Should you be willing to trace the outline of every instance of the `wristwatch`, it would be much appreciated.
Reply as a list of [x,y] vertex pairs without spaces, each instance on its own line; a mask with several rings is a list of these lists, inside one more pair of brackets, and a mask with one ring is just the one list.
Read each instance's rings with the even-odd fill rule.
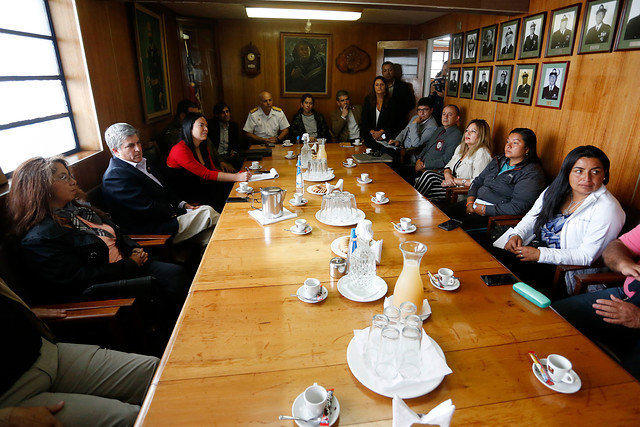
[[467,180],[466,179],[462,179],[462,184],[463,186],[466,185]]

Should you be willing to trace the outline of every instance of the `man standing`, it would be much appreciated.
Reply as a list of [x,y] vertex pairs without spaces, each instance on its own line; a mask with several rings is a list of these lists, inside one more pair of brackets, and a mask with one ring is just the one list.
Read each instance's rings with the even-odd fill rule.
[[442,115],[442,126],[436,129],[431,136],[418,156],[415,167],[416,173],[420,173],[426,170],[442,169],[449,162],[461,140],[462,134],[457,126],[460,119],[460,115],[459,108],[455,105],[449,105],[444,108]]
[[551,39],[551,47],[554,49],[564,48],[568,47],[571,40],[571,36],[572,34],[571,30],[567,29],[568,18],[565,14],[561,19],[560,25],[560,29],[554,32]]
[[433,102],[431,98],[423,97],[418,101],[417,114],[412,118],[407,126],[398,134],[396,138],[389,141],[389,144],[404,148],[404,163],[415,164],[417,160],[417,154],[422,150],[429,139],[438,127],[437,123],[432,115],[433,109]]
[[500,75],[500,80],[498,84],[496,85],[495,94],[496,95],[502,96],[506,96],[508,92],[508,86],[506,83],[507,74],[504,70]]
[[559,88],[555,84],[557,80],[558,72],[555,68],[549,73],[548,79],[549,85],[543,88],[542,99],[546,99],[557,100],[559,95]]
[[478,83],[477,92],[478,95],[486,95],[488,91],[488,82],[486,79],[486,73],[484,70],[481,74],[481,81]]
[[250,141],[257,144],[276,143],[284,140],[288,134],[289,130],[289,123],[284,113],[280,108],[273,106],[272,95],[268,92],[264,91],[259,94],[258,98],[260,105],[250,111],[243,129]]
[[158,146],[165,160],[166,159],[172,147],[182,139],[182,123],[186,114],[189,112],[199,112],[200,110],[196,103],[188,99],[184,99],[178,103],[174,120],[162,131],[160,136],[158,139]]
[[522,84],[518,86],[516,94],[517,97],[522,98],[528,98],[530,95],[531,91],[531,87],[528,83],[528,75],[525,71],[521,76],[522,80]]
[[162,176],[142,155],[142,150],[136,128],[126,123],[116,123],[108,128],[105,133],[105,139],[113,155],[103,177],[102,191],[106,207],[125,234],[168,234],[173,236],[173,242],[177,243],[192,239],[206,245],[220,214],[208,205],[196,206],[180,200],[169,190]]
[[523,50],[524,52],[534,51],[538,50],[539,46],[539,39],[537,34],[535,34],[536,23],[531,21],[530,28],[530,32],[525,39]]
[[607,11],[602,3],[596,12],[595,18],[596,22],[595,26],[591,27],[587,32],[585,40],[585,44],[592,44],[603,43],[608,42],[611,31],[611,26],[602,22],[605,16]]
[[387,61],[382,64],[382,74],[387,84],[389,94],[391,98],[392,110],[394,117],[398,124],[398,128],[404,127],[408,121],[408,114],[415,106],[415,96],[412,87],[407,83],[395,77],[394,64],[391,62]]
[[350,142],[360,138],[360,127],[362,111],[362,105],[351,106],[349,93],[345,90],[341,90],[336,93],[336,101],[338,108],[332,111],[331,116],[331,130],[334,137],[339,142]]
[[507,54],[511,54],[514,52],[513,39],[513,32],[510,26],[506,30],[504,37],[504,43],[500,53],[503,55]]

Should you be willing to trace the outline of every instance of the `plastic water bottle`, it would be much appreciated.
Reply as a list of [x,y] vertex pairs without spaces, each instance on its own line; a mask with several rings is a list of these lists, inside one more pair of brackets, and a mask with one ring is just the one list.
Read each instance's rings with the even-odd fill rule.
[[301,160],[301,156],[299,154],[297,162],[296,179],[296,193],[303,194],[304,196],[304,180],[302,172]]

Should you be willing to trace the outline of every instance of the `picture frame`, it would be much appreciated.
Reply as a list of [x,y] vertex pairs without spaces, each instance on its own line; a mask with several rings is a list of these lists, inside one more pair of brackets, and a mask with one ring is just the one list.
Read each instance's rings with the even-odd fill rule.
[[460,69],[459,67],[449,67],[449,70],[447,86],[447,96],[457,97],[458,96]]
[[625,6],[622,10],[622,16],[618,28],[615,47],[615,51],[622,50],[631,50],[640,49],[640,0],[627,0]]
[[504,60],[511,60],[515,59],[518,37],[520,18],[501,23],[500,28],[498,42],[499,40],[499,47],[497,55],[497,60],[501,61]]
[[463,48],[463,37],[464,33],[460,32],[451,36],[451,40],[449,58],[449,64],[461,64]]
[[586,54],[593,53],[610,52],[614,42],[615,30],[618,20],[618,13],[620,0],[595,0],[586,2],[580,40],[578,47],[578,54]]
[[289,33],[281,32],[281,56],[280,60],[281,68],[281,97],[299,97],[305,93],[309,93],[319,98],[330,97],[331,86],[332,34]]
[[136,49],[139,72],[143,110],[146,123],[156,122],[171,114],[171,98],[167,60],[167,51],[163,16],[135,3],[134,8],[134,25],[136,44]]
[[[561,109],[562,103],[564,96],[570,61],[561,61],[557,62],[543,62],[540,73],[536,101],[536,106],[547,108]],[[555,74],[555,79],[551,76]]]
[[572,55],[575,38],[575,33],[580,13],[581,4],[579,3],[567,7],[556,9],[551,12],[551,16],[547,33],[547,40],[545,57],[564,56]]
[[496,24],[484,27],[483,27],[481,31],[481,39],[479,57],[479,62],[492,62],[495,57],[497,33],[498,26]]
[[476,30],[465,32],[465,45],[463,63],[475,63],[476,61],[478,49],[478,39],[479,31],[477,28]]
[[541,54],[546,20],[547,11],[541,13],[523,18],[521,36],[520,40],[519,59],[534,58],[539,58]]
[[463,67],[461,73],[461,79],[462,83],[460,86],[460,98],[464,98],[471,99],[473,98],[474,88],[474,79],[475,67]]
[[488,66],[484,67],[477,67],[476,86],[474,99],[481,101],[488,101],[491,88],[491,79],[492,67]]
[[509,94],[511,87],[511,80],[513,65],[494,66],[494,80],[492,83],[492,93],[491,100],[497,102],[508,103],[509,99]]
[[534,93],[537,68],[537,64],[517,64],[513,76],[511,104],[531,105]]

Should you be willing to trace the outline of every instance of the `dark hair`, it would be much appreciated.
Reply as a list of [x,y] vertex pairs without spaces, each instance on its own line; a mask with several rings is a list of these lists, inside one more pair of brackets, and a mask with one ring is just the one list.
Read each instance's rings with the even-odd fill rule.
[[394,66],[395,64],[393,62],[389,61],[385,61],[384,63],[383,61],[381,68],[385,66],[386,65],[390,65]]
[[306,93],[302,95],[300,99],[301,103],[305,103],[304,102],[307,98],[311,98],[312,101],[315,105],[315,100],[312,95],[313,94],[307,93]]
[[568,153],[563,162],[557,175],[544,194],[542,208],[536,220],[534,230],[538,235],[542,226],[552,219],[560,210],[560,208],[564,202],[567,194],[571,189],[569,179],[572,170],[576,162],[581,158],[595,158],[601,161],[605,175],[603,185],[607,184],[609,180],[610,161],[606,154],[600,149],[591,145],[577,147]]
[[213,114],[215,115],[222,114],[223,111],[225,107],[229,109],[230,112],[230,107],[224,102],[219,102],[213,106]]
[[188,113],[190,108],[199,108],[198,104],[190,100],[186,99],[184,99],[179,102],[177,106],[176,115],[177,116]]
[[305,45],[309,47],[310,53],[309,58],[313,58],[315,56],[316,52],[315,46],[311,44],[308,40],[304,39],[300,41],[294,46],[294,48],[291,53],[292,57],[296,60],[300,59],[299,58],[298,54],[298,50],[301,46]]
[[444,109],[445,108],[450,107],[455,109],[458,116],[460,116],[460,110],[458,106],[454,104],[449,104],[443,107],[443,111]]
[[434,108],[434,103],[431,97],[423,97],[418,100],[417,106],[424,106],[428,107],[432,109]]
[[349,95],[348,91],[344,90],[339,90],[336,94],[336,101],[339,101],[339,98],[343,96],[345,96],[349,97]]
[[[193,127],[196,121],[201,118],[207,118],[201,113],[187,113],[183,121],[182,126],[182,138],[190,149],[195,157],[197,158],[196,147],[193,141],[192,133]],[[205,161],[205,167],[212,168],[213,166],[209,164],[209,153],[208,148],[206,143],[200,144],[200,149],[202,156]]]
[[527,128],[515,128],[509,132],[509,135],[515,133],[519,134],[522,138],[526,146],[529,150],[525,155],[525,161],[535,163],[540,163],[536,150],[537,144],[537,138],[535,134],[531,129]]
[[379,75],[373,79],[372,85],[372,89],[367,98],[370,105],[376,106],[377,102],[377,97],[375,91],[375,82],[380,79],[384,84],[385,89],[385,93],[384,97],[383,104],[388,104],[390,98],[387,85],[385,80],[383,76]]

